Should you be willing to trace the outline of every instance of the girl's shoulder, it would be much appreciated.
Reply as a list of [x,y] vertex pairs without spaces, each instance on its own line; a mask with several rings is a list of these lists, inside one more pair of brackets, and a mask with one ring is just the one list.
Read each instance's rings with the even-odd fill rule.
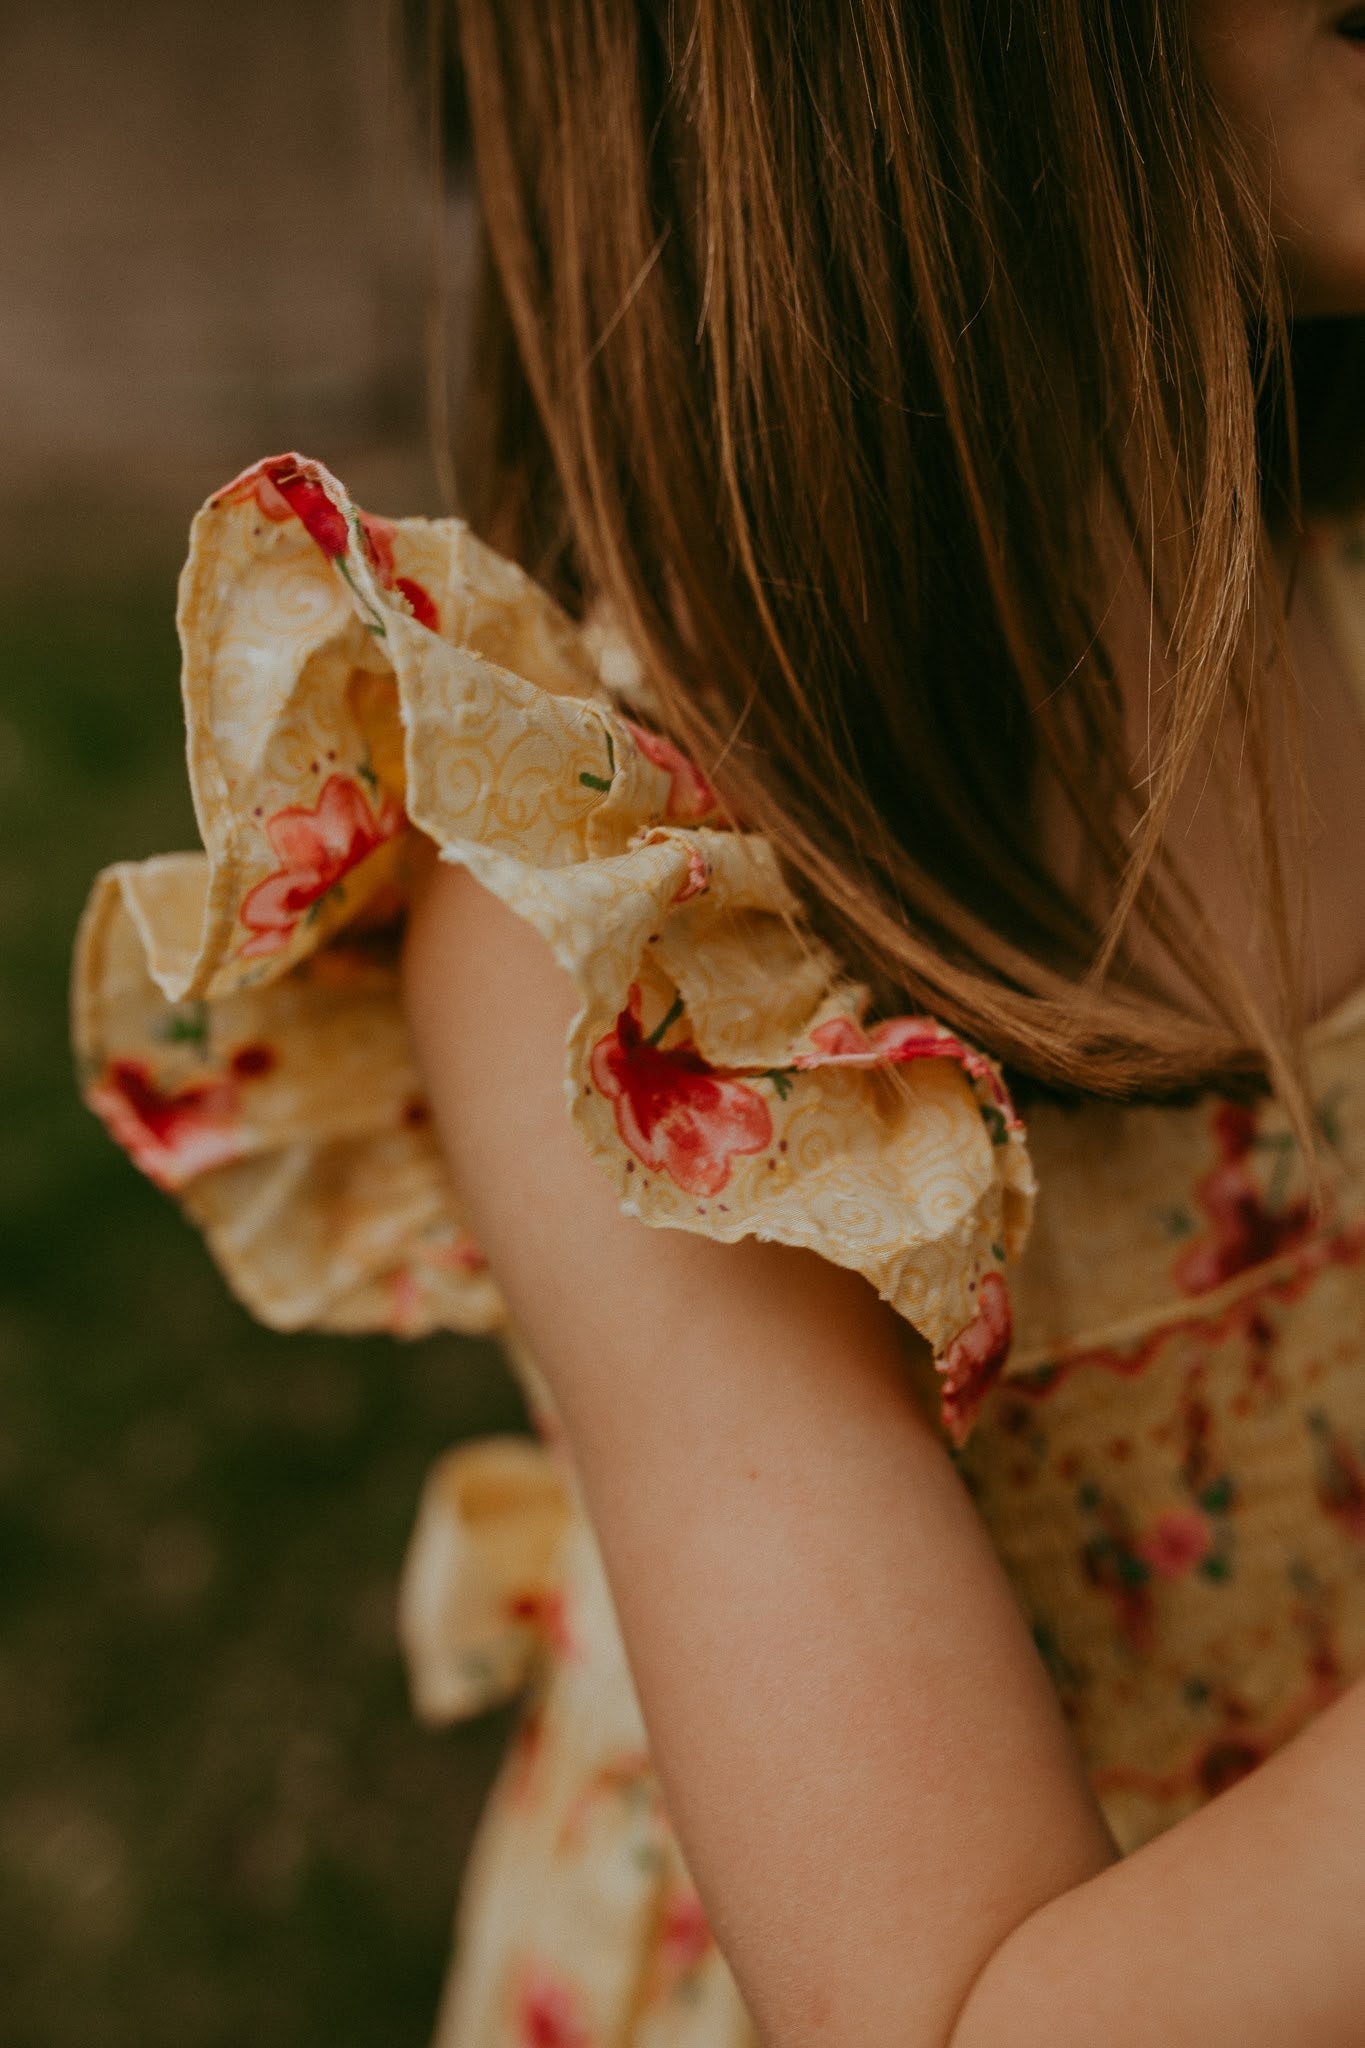
[[183,1201],[247,1306],[279,1327],[483,1329],[499,1322],[502,1304],[440,1161],[398,998],[398,952],[408,896],[432,854],[461,866],[541,934],[575,985],[579,1006],[564,1047],[564,1089],[571,1119],[626,1210],[649,1222],[729,1241],[751,1236],[809,1248],[864,1275],[934,1348],[946,1427],[960,1437],[1006,1353],[1011,1319],[1003,1272],[1026,1232],[1034,1187],[1021,1127],[993,1062],[928,1017],[867,1018],[867,998],[806,926],[769,843],[728,819],[702,773],[621,700],[621,654],[453,520],[380,520],[361,512],[322,466],[290,455],[261,463],[212,499],[195,521],[179,601],[189,768],[204,851],[112,867],[97,880],[78,938],[73,1017],[86,1099],[142,1168]]

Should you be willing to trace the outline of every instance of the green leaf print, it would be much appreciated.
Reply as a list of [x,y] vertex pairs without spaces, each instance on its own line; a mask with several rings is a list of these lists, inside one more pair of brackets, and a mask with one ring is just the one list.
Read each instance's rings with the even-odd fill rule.
[[191,1044],[203,1050],[207,1049],[209,1030],[208,1006],[201,1002],[197,1002],[172,1011],[165,1020],[161,1035],[170,1043]]
[[603,793],[609,792],[613,785],[616,769],[613,740],[610,731],[604,731],[608,768],[606,779],[587,771],[581,771],[578,778],[580,784]]

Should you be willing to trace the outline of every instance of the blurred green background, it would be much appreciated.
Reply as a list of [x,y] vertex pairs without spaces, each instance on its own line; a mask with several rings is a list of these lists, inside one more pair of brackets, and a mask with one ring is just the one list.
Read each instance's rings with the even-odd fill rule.
[[[185,529],[198,501],[252,459],[289,445],[324,457],[376,511],[437,510],[423,422],[421,353],[429,227],[384,6],[361,0],[135,0],[117,10],[72,0],[24,10],[0,4],[0,1549],[0,2043],[5,2048],[310,2048],[423,2043],[437,2000],[461,1855],[507,1724],[503,1715],[436,1736],[411,1721],[392,1625],[397,1573],[424,1469],[454,1439],[522,1422],[518,1401],[495,1353],[451,1338],[414,1344],[272,1336],[239,1310],[173,1206],[139,1178],[76,1100],[67,1045],[66,982],[73,929],[92,874],[103,862],[196,843],[184,778],[172,607]],[[446,222],[457,312],[469,237],[458,207]]]

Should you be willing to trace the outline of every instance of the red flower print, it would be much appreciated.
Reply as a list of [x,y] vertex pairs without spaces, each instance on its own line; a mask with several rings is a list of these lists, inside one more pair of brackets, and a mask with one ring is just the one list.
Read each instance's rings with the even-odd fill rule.
[[810,1041],[814,1051],[798,1055],[792,1064],[802,1071],[832,1064],[864,1067],[907,1062],[926,1057],[947,1058],[957,1062],[975,1080],[983,1083],[1010,1130],[1022,1127],[1001,1078],[987,1057],[928,1016],[906,1016],[889,1019],[867,1030],[851,1016],[833,1018],[811,1030]]
[[1199,1756],[1195,1769],[1195,1776],[1200,1789],[1207,1797],[1213,1798],[1250,1774],[1261,1762],[1265,1753],[1261,1746],[1247,1738],[1230,1736],[1215,1740]]
[[316,464],[293,454],[269,458],[252,468],[215,496],[213,506],[220,507],[253,497],[265,517],[278,521],[296,515],[317,545],[330,560],[346,556],[350,535],[346,512],[332,501]]
[[405,814],[388,798],[376,816],[359,784],[338,773],[327,778],[315,807],[289,806],[276,813],[266,824],[266,833],[281,864],[279,869],[252,888],[243,900],[239,918],[254,935],[242,948],[242,958],[273,954],[287,946],[300,917],[350,870],[403,828]]
[[113,1060],[87,1092],[87,1102],[136,1164],[161,1189],[174,1192],[199,1175],[240,1156],[245,1145],[238,1125],[239,1089],[233,1080],[218,1074],[172,1091],[162,1090],[147,1064],[133,1059]]
[[707,780],[695,766],[672,742],[628,719],[622,719],[640,752],[653,764],[669,774],[670,784],[664,816],[677,822],[697,822],[719,809],[715,793]]
[[595,1085],[613,1105],[617,1131],[634,1156],[653,1171],[667,1174],[683,1191],[696,1196],[715,1196],[728,1185],[733,1157],[761,1152],[773,1139],[770,1108],[754,1089],[712,1067],[688,1040],[664,1049],[644,1036],[641,1026],[641,991],[636,984],[614,1028],[594,1046],[589,1067]]
[[1170,1579],[1182,1577],[1199,1565],[1212,1552],[1213,1536],[1208,1519],[1195,1509],[1168,1511],[1159,1516],[1135,1546],[1137,1553],[1159,1577]]
[[1349,1441],[1322,1410],[1313,1410],[1306,1416],[1308,1427],[1315,1441],[1317,1467],[1316,1490],[1319,1503],[1327,1514],[1356,1542],[1365,1542],[1365,1467]]
[[502,1794],[514,1808],[532,1805],[546,1748],[546,1719],[543,1704],[536,1703],[525,1709],[512,1740],[500,1789]]
[[[276,523],[296,516],[325,556],[331,561],[344,562],[352,537],[346,509],[334,501],[317,465],[292,454],[268,459],[250,469],[214,497],[212,504],[217,508],[254,498],[260,513]],[[417,580],[396,575],[394,555],[395,525],[372,514],[357,513],[370,559],[383,588],[400,592],[419,623],[434,631],[439,630],[438,611],[429,593]]]
[[417,580],[396,575],[394,546],[397,530],[393,522],[368,513],[360,513],[360,522],[373,565],[382,587],[400,592],[407,602],[415,619],[430,630],[439,632],[439,616],[435,604],[427,590]]
[[516,1591],[508,1595],[505,1602],[505,1610],[509,1619],[535,1629],[558,1656],[565,1657],[571,1655],[574,1649],[573,1639],[568,1626],[566,1600],[562,1589],[540,1587]]
[[527,1964],[522,1971],[516,2006],[517,2041],[525,2048],[591,2048],[591,2035],[583,2015],[583,1995],[579,1986],[566,1975],[537,1959]]
[[1313,1220],[1309,1203],[1304,1198],[1277,1211],[1270,1209],[1251,1170],[1251,1155],[1257,1139],[1256,1113],[1245,1106],[1223,1102],[1214,1114],[1213,1127],[1220,1160],[1197,1184],[1196,1197],[1210,1223],[1211,1231],[1182,1254],[1173,1268],[1178,1285],[1191,1294],[1206,1293],[1239,1274],[1298,1246],[1310,1235]]
[[239,1080],[250,1080],[264,1077],[273,1071],[278,1064],[278,1055],[268,1043],[254,1041],[237,1048],[230,1057],[229,1064],[232,1075]]
[[1131,1537],[1126,1514],[1118,1502],[1101,1498],[1091,1503],[1100,1525],[1081,1547],[1081,1564],[1089,1584],[1112,1603],[1122,1638],[1133,1652],[1143,1657],[1151,1653],[1155,1636],[1155,1608],[1151,1584],[1152,1568]]
[[1182,1382],[1179,1401],[1179,1420],[1182,1442],[1181,1477],[1191,1492],[1197,1494],[1211,1477],[1213,1461],[1213,1412],[1204,1392],[1207,1376],[1207,1367],[1200,1363],[1189,1370]]
[[423,586],[414,579],[406,577],[396,577],[393,586],[406,600],[415,619],[430,631],[439,632],[439,616],[434,602]]
[[962,1444],[984,1396],[1006,1362],[1012,1336],[1012,1310],[1007,1286],[1000,1272],[987,1271],[978,1283],[976,1316],[947,1349],[938,1365],[942,1376],[941,1405],[944,1422],[954,1443]]

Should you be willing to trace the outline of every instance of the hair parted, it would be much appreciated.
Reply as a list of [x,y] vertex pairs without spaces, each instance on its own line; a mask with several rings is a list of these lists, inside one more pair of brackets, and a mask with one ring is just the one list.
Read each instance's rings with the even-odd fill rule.
[[[1320,323],[1291,339],[1265,213],[1191,56],[1181,0],[859,0],[855,6],[736,0],[455,0],[450,49],[476,163],[489,265],[460,474],[462,511],[572,604],[603,599],[643,661],[662,725],[715,781],[736,815],[770,835],[823,933],[884,1002],[928,1008],[1040,1082],[1104,1094],[1160,1093],[1268,1075],[1303,1116],[1287,830],[1270,799],[1268,763],[1294,722],[1264,528],[1297,520],[1299,494],[1329,510],[1365,499],[1365,344],[1357,322]],[[1166,828],[1183,781],[1217,755],[1220,719],[1246,748],[1256,850],[1279,959],[1280,1008],[1263,1015],[1209,922]],[[1142,575],[1165,670],[1145,761],[1137,766],[1105,629],[1117,550]],[[1043,854],[1038,795],[1045,783],[1068,807],[1088,887],[1063,882]]]

